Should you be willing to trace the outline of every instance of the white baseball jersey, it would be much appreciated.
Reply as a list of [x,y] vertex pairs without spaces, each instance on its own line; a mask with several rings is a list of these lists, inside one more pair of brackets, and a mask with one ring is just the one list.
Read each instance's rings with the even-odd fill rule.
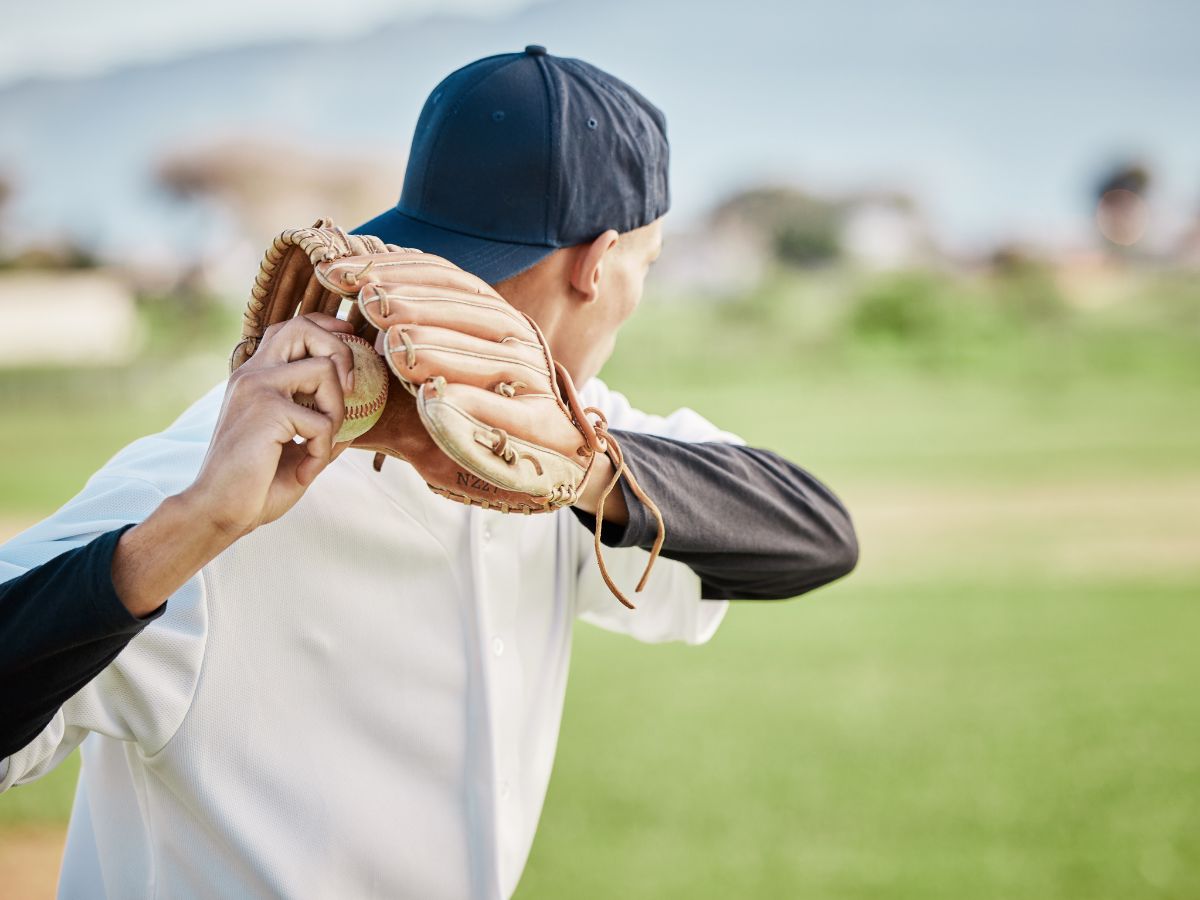
[[[65,705],[36,739],[2,764],[0,791],[43,775],[82,742],[84,766],[73,812],[59,890],[60,897],[497,898],[513,893],[532,843],[552,768],[567,677],[573,621],[578,617],[644,641],[706,642],[719,625],[728,604],[701,600],[699,579],[683,564],[661,558],[633,612],[622,607],[603,585],[592,556],[591,535],[569,511],[527,518],[461,506],[433,495],[410,467],[391,459],[375,473],[370,452],[348,450],[320,476],[292,512],[234,544],[171,597],[165,614],[146,628],[101,675]],[[121,450],[62,510],[0,548],[0,562],[26,570],[124,523],[143,520],[166,497],[190,485],[204,457],[224,392],[221,384],[186,411],[170,428]],[[656,433],[686,440],[736,440],[688,409],[664,418],[645,415],[594,379],[583,391],[584,402],[604,410],[612,428]],[[637,548],[605,550],[609,568],[620,585],[634,585],[648,556]]]

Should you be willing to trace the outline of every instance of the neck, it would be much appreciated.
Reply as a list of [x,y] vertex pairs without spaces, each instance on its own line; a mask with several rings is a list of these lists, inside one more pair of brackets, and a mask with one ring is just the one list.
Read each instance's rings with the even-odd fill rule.
[[527,271],[494,285],[498,293],[513,306],[532,318],[541,330],[555,356],[560,356],[563,325],[569,298],[563,295],[564,285],[568,291],[570,283],[564,268],[568,255],[562,251],[557,251]]

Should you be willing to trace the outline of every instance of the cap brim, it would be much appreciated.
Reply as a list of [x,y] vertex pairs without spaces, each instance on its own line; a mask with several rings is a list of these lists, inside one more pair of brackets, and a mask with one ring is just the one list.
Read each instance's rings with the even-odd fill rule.
[[500,242],[468,235],[431,225],[404,214],[394,207],[354,229],[352,233],[373,235],[388,243],[441,256],[492,285],[525,271],[552,253],[556,248],[543,246]]

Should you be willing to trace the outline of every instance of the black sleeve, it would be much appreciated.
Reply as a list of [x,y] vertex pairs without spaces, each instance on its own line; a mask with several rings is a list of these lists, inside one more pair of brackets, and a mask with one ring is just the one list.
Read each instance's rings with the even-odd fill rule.
[[[662,556],[686,563],[701,579],[704,599],[779,599],[797,596],[848,574],[857,563],[858,545],[849,514],[832,492],[806,471],[769,451],[721,443],[689,443],[641,433],[614,431],[627,464],[649,496],[658,504],[667,528]],[[606,546],[650,548],[656,536],[656,523],[622,479],[622,490],[630,515],[626,526],[605,524],[600,538]],[[582,523],[593,529],[595,517],[573,508]]]
[[130,524],[94,539],[0,585],[0,760],[27,745],[47,724],[59,708],[110,663],[141,629],[165,610],[165,605],[144,620],[133,617],[117,596],[111,580],[111,562],[117,543]]

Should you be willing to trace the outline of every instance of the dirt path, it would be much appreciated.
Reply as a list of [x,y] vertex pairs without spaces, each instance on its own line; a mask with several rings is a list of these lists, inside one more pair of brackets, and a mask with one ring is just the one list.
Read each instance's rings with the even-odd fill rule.
[[857,525],[865,557],[856,578],[883,576],[888,580],[943,571],[962,561],[981,579],[1014,567],[1062,578],[1194,576],[1200,568],[1200,477],[1145,478],[1118,481],[1089,479],[1063,484],[973,485],[967,487],[867,485],[853,486],[843,494]]
[[[59,825],[31,825],[5,826],[0,829],[0,900],[41,900],[55,897],[58,873],[66,834],[66,823]],[[39,521],[36,517],[0,516],[0,544]]]
[[54,897],[58,873],[65,837],[65,826],[23,826],[6,828],[0,831],[0,896],[5,900],[41,900]]
[[0,515],[0,543],[6,542],[14,536],[40,521],[38,517],[30,516],[8,516]]

